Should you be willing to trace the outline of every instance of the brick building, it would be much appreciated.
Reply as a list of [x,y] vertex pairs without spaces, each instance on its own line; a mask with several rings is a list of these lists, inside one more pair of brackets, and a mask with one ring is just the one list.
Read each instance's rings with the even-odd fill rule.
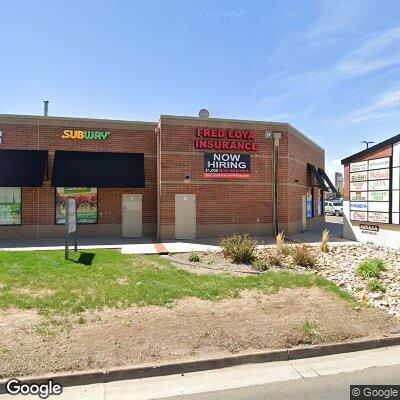
[[139,236],[158,237],[162,239],[214,237],[235,233],[248,233],[254,236],[268,235],[283,230],[289,233],[305,230],[323,221],[323,190],[327,190],[325,182],[332,186],[324,171],[324,150],[289,124],[255,121],[161,115],[159,122],[142,122],[44,116],[0,115],[0,239],[63,237],[65,230],[65,203],[70,196],[77,200],[78,236]]

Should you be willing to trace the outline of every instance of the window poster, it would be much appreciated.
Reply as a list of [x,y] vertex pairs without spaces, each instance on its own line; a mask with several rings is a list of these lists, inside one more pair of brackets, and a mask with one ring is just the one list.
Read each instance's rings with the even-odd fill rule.
[[77,224],[92,224],[97,223],[98,214],[97,211],[97,188],[93,188],[83,187],[79,188],[65,187],[58,187],[56,190],[56,224],[65,224],[66,206],[68,199],[73,198],[76,200],[77,217]]
[[20,225],[22,221],[21,220],[21,187],[0,187],[0,225]]

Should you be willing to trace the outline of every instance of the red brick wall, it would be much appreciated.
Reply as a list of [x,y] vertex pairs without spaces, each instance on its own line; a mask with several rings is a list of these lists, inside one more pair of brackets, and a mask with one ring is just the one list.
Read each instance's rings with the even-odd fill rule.
[[[272,232],[272,163],[273,141],[265,138],[265,131],[280,132],[278,187],[278,206],[280,229],[297,230],[301,220],[301,195],[306,194],[309,183],[307,173],[307,161],[318,167],[324,167],[324,151],[286,124],[273,124],[245,121],[189,118],[161,116],[159,125],[161,154],[160,219],[161,234],[163,238],[174,238],[175,212],[175,194],[195,193],[197,201],[196,216],[199,236],[218,236],[226,232],[248,232],[254,235],[266,235]],[[121,235],[121,212],[122,193],[143,193],[143,224],[145,234],[154,236],[156,232],[157,213],[157,135],[154,130],[158,124],[99,120],[11,116],[0,116],[0,128],[3,132],[3,142],[0,149],[43,149],[49,151],[49,172],[51,173],[55,150],[128,152],[143,152],[145,156],[146,189],[120,189],[98,188],[98,207],[99,223],[95,225],[81,225],[79,230],[82,235]],[[251,153],[251,178],[243,180],[223,179],[206,179],[203,175],[204,151],[194,149],[195,127],[225,128],[255,130],[259,150]],[[50,185],[50,173],[42,188],[22,188],[22,227],[0,227],[0,238],[17,237],[46,237],[63,236],[62,227],[54,225],[55,215],[54,201],[56,192]],[[61,139],[62,130],[75,129],[111,131],[111,136],[107,140],[94,141]],[[186,174],[191,176],[189,183],[183,182]],[[315,215],[317,215],[317,201],[315,201]]]
[[[307,161],[324,168],[324,151],[312,144],[293,130],[289,130],[286,124],[277,125],[256,123],[250,121],[202,120],[195,118],[184,119],[166,116],[162,116],[160,121],[161,161],[161,234],[166,238],[174,238],[175,210],[175,194],[196,194],[196,215],[198,230],[203,236],[218,236],[218,228],[221,235],[225,231],[245,232],[250,230],[260,234],[269,234],[272,230],[272,168],[273,140],[265,138],[265,131],[279,131],[281,135],[279,150],[278,193],[278,204],[279,220],[283,229],[287,229],[290,223],[301,221],[301,195],[307,193]],[[252,130],[256,132],[256,141],[259,145],[259,152],[229,151],[233,153],[249,153],[251,157],[251,178],[243,180],[221,178],[217,179],[204,178],[203,165],[205,152],[222,152],[217,150],[198,150],[194,148],[196,127],[224,129],[230,128],[237,129]],[[189,183],[183,182],[186,174],[192,176]],[[317,215],[317,202],[315,201],[315,215]],[[209,229],[200,227],[208,224]],[[299,179],[299,183],[294,183],[294,179]]]
[[[103,121],[90,121],[70,119],[34,118],[8,118],[0,116],[0,128],[3,132],[3,142],[0,149],[37,149],[49,151],[48,175],[42,188],[22,188],[22,227],[0,227],[0,238],[5,238],[9,235],[17,237],[34,233],[33,225],[50,226],[50,228],[41,230],[41,236],[52,235],[62,232],[59,226],[55,227],[55,189],[50,186],[51,174],[55,150],[122,152],[136,152],[145,154],[145,177],[146,185],[145,189],[113,188],[98,188],[98,225],[80,225],[79,232],[89,236],[98,234],[102,235],[121,234],[120,227],[122,220],[122,193],[143,193],[143,221],[144,231],[154,236],[156,232],[157,217],[156,212],[156,164],[157,166],[155,124],[137,123],[119,123]],[[61,138],[63,129],[74,129],[111,131],[111,135],[105,140],[74,140]]]

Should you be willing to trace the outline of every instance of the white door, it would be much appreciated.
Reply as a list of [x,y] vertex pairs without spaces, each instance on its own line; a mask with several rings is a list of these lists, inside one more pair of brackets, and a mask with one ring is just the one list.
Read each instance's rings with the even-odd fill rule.
[[122,194],[122,237],[142,237],[142,194]]
[[196,194],[175,194],[175,239],[194,239],[196,236]]
[[306,195],[302,195],[302,227],[303,231],[305,231],[307,226],[307,199]]

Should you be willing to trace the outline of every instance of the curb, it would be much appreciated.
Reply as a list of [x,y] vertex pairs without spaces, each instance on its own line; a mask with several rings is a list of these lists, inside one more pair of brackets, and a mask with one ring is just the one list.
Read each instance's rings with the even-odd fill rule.
[[[153,366],[144,366],[140,367],[134,366],[118,367],[101,370],[93,370],[42,375],[43,376],[30,376],[19,378],[24,383],[35,383],[39,384],[44,383],[51,379],[64,387],[71,386],[84,385],[131,379],[139,379],[151,377],[179,374],[230,367],[244,364],[283,361],[315,357],[373,349],[391,346],[400,345],[400,335],[393,335],[393,336],[376,339],[355,341],[342,343],[333,343],[304,347],[291,348],[261,353],[252,353],[228,357],[212,359],[205,359],[180,363],[164,364]],[[0,380],[0,394],[7,393],[5,387],[6,383],[10,378]]]

